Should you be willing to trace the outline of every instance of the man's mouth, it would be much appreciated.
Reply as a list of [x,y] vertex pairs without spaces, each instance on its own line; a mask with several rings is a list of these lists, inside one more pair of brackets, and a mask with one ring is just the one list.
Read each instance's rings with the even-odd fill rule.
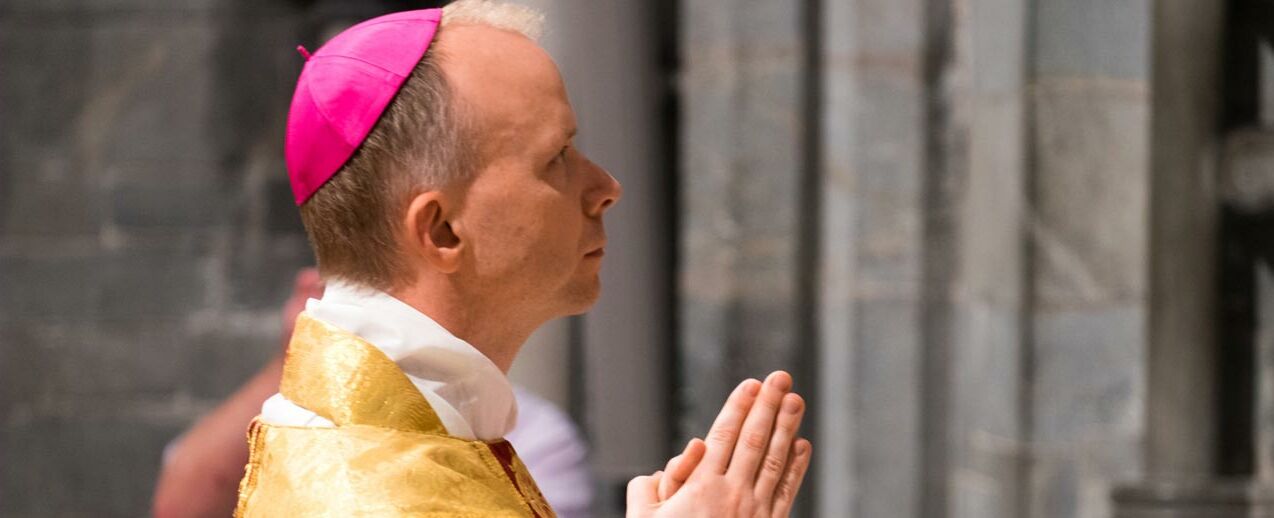
[[585,257],[594,258],[601,258],[604,254],[604,247],[599,247],[585,254]]

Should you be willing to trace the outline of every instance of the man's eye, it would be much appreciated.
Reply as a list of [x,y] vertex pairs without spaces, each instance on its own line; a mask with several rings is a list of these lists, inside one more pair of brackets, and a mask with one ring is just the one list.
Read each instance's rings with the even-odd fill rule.
[[553,159],[553,163],[559,163],[564,162],[568,151],[568,147],[563,147],[559,152]]

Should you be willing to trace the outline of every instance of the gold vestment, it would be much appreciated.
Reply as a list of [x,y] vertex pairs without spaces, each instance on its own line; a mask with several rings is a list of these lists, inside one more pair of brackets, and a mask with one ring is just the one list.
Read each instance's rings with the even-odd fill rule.
[[450,436],[425,398],[393,361],[363,339],[303,314],[298,318],[285,363],[280,393],[289,400],[334,423],[332,428],[279,426],[255,420],[248,431],[250,457],[241,486],[235,517],[351,516],[422,517],[508,517],[551,518],[555,516],[508,441],[471,441]]

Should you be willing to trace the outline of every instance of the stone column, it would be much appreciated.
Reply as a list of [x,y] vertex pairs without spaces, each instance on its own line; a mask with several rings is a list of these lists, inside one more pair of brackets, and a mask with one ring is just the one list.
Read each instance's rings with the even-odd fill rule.
[[944,32],[931,28],[931,50],[945,41],[946,59],[930,58],[935,88],[944,104],[931,108],[930,120],[939,125],[930,130],[936,156],[930,169],[931,199],[946,200],[947,211],[931,215],[936,222],[946,221],[947,233],[928,232],[926,248],[948,247],[946,254],[932,254],[929,284],[931,311],[945,316],[946,325],[930,325],[926,350],[947,350],[930,363],[947,365],[945,383],[928,390],[929,405],[948,409],[946,423],[929,434],[940,434],[931,443],[926,472],[945,471],[942,477],[930,482],[942,491],[931,490],[926,517],[1013,518],[1027,516],[1025,467],[1030,455],[1025,442],[1029,412],[1028,330],[1030,285],[1027,240],[1031,216],[1029,202],[1027,63],[1032,36],[1028,30],[1031,1],[1025,0],[982,0],[963,7],[952,1]]
[[823,3],[820,58],[823,95],[817,113],[820,131],[820,210],[818,308],[818,426],[816,506],[818,516],[921,516],[926,486],[922,461],[925,451],[922,405],[924,400],[925,234],[928,222],[925,207],[928,92],[925,73],[926,1],[863,0]]
[[1033,517],[1099,517],[1110,515],[1109,489],[1113,483],[1141,476],[1144,464],[1147,328],[1150,311],[1147,284],[1150,274],[1149,237],[1150,44],[1151,4],[1145,0],[1112,3],[1095,0],[1039,0],[1035,8],[1031,92],[1033,161],[1030,214],[1032,287],[1028,369],[1031,382],[1026,426],[1032,456],[1027,472],[1029,514]]
[[[680,32],[683,73],[679,79],[682,113],[679,200],[680,259],[678,277],[679,300],[680,434],[703,436],[727,395],[744,377],[763,376],[772,369],[798,370],[805,349],[801,337],[808,336],[807,312],[802,310],[801,287],[808,269],[803,267],[804,179],[809,172],[805,154],[806,66],[805,2],[691,0],[681,4]],[[814,380],[798,377],[798,388],[805,388]]]
[[1023,306],[1025,287],[1025,103],[1026,1],[1008,0],[954,4],[946,1],[828,3],[822,16],[821,210],[819,306],[818,511],[823,516],[1021,517]]
[[[1151,139],[1151,311],[1149,324],[1146,480],[1119,488],[1114,494],[1118,518],[1229,518],[1274,516],[1274,486],[1260,476],[1258,465],[1269,463],[1259,437],[1268,425],[1261,422],[1262,408],[1270,398],[1269,391],[1260,388],[1269,372],[1258,364],[1263,360],[1259,335],[1251,344],[1218,343],[1215,299],[1217,291],[1216,254],[1218,248],[1218,156],[1224,148],[1230,169],[1223,177],[1230,187],[1257,180],[1228,201],[1237,202],[1259,196],[1262,175],[1249,175],[1253,148],[1260,154],[1260,139],[1234,138],[1229,146],[1222,145],[1219,125],[1222,90],[1222,74],[1220,58],[1234,51],[1223,45],[1225,4],[1176,0],[1154,3],[1153,121]],[[1258,268],[1248,279],[1259,298],[1269,282]],[[1217,356],[1222,345],[1228,353],[1241,348],[1240,357]],[[1226,271],[1226,278],[1245,275]],[[1263,300],[1258,300],[1258,311],[1265,311]],[[1236,409],[1242,416],[1221,409]],[[1221,337],[1234,337],[1228,330]]]
[[1215,185],[1220,135],[1218,123],[1224,4],[1177,0],[1155,2],[1153,41],[1154,62],[1151,149],[1151,298],[1147,426],[1147,474],[1151,477],[1195,477],[1214,474],[1216,427],[1215,415],[1215,313],[1218,198]]

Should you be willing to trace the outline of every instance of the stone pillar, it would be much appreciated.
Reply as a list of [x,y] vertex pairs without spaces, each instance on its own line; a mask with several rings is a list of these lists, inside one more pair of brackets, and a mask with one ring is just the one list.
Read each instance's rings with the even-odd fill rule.
[[1257,317],[1267,312],[1268,274],[1257,263],[1226,266],[1255,271],[1216,273],[1216,251],[1232,249],[1225,240],[1218,247],[1218,162],[1223,149],[1229,170],[1221,175],[1233,196],[1225,200],[1229,208],[1242,210],[1264,204],[1269,166],[1251,169],[1253,158],[1259,163],[1264,139],[1235,134],[1229,145],[1221,145],[1219,92],[1234,93],[1233,87],[1223,90],[1221,63],[1224,36],[1225,4],[1171,1],[1154,3],[1154,50],[1151,201],[1151,300],[1147,418],[1146,479],[1115,490],[1116,518],[1165,518],[1188,517],[1227,518],[1274,516],[1274,488],[1260,467],[1269,465],[1267,444],[1262,444],[1271,396],[1268,387],[1268,337],[1258,328],[1250,343],[1234,343],[1235,333],[1226,328],[1220,336],[1227,340],[1219,344],[1215,322],[1217,279],[1246,278],[1255,296]]
[[822,16],[821,187],[819,312],[818,511],[820,516],[1021,517],[1023,324],[1025,282],[1025,105],[1026,1],[1016,0],[973,2],[959,7],[946,1],[866,1],[828,3]]
[[928,90],[925,83],[926,1],[863,0],[851,2],[824,2],[820,17],[822,98],[816,112],[820,130],[820,210],[818,308],[818,366],[816,478],[817,516],[921,516],[926,486],[922,461],[925,451],[923,419],[925,233],[927,221],[925,208]]
[[[804,179],[809,172],[805,154],[806,66],[805,2],[689,0],[681,4],[680,32],[683,73],[679,80],[682,113],[679,200],[680,259],[678,276],[679,356],[679,431],[681,436],[703,436],[730,391],[745,377],[764,376],[768,371],[783,368],[796,371],[805,350],[801,338],[809,332],[801,298],[803,277],[809,273],[803,266]],[[814,380],[798,378],[798,388],[805,388]]]
[[1193,478],[1214,473],[1216,462],[1215,343],[1216,253],[1218,201],[1216,183],[1220,133],[1218,127],[1224,4],[1173,0],[1154,3],[1153,126],[1151,140],[1151,298],[1147,424],[1147,475],[1151,477]]
[[1030,381],[1026,421],[1031,460],[1026,473],[1030,517],[1109,517],[1109,489],[1114,482],[1140,477],[1144,464],[1145,413],[1150,221],[1150,1],[1140,0],[1113,3],[1096,0],[1038,0],[1035,11],[1031,91],[1033,168],[1030,182],[1031,304],[1028,369]]
[[[1025,442],[1029,378],[1026,322],[1029,318],[1029,257],[1026,245],[1031,215],[1029,211],[1028,124],[1026,69],[1032,35],[1027,32],[1031,1],[1025,0],[984,0],[950,8],[946,41],[948,59],[930,64],[936,69],[935,87],[946,104],[940,127],[931,129],[940,140],[930,182],[945,188],[931,190],[933,196],[947,199],[948,211],[930,217],[949,221],[946,241],[929,232],[927,247],[949,246],[950,252],[930,258],[931,264],[948,266],[927,276],[937,311],[947,313],[948,324],[931,327],[927,350],[946,348],[948,353],[933,360],[947,363],[946,384],[929,390],[930,405],[949,409],[940,442],[931,443],[932,455],[945,455],[945,476],[933,482],[945,490],[933,496],[927,516],[1020,518],[1027,515],[1025,468],[1030,455]],[[942,33],[935,30],[930,37],[939,38]]]

